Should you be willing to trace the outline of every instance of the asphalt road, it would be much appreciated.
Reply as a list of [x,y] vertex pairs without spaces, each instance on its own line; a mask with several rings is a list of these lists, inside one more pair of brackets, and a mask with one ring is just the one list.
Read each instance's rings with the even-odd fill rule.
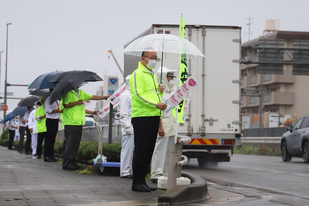
[[[231,202],[223,205],[305,205],[309,205],[309,164],[303,163],[302,158],[293,158],[291,162],[283,162],[280,157],[259,156],[249,155],[235,155],[231,158],[231,162],[221,163],[215,168],[206,168],[202,169],[198,167],[197,159],[191,159],[188,165],[183,168],[183,171],[189,172],[200,175],[203,178],[207,180],[209,184],[209,188],[217,189],[235,193],[245,196],[242,200]],[[207,205],[211,203],[211,198]]]

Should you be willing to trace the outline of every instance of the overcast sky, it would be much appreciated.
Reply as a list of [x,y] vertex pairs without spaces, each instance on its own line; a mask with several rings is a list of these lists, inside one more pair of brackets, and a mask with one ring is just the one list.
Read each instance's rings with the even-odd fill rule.
[[[260,0],[256,1],[240,0],[160,0],[154,1],[132,0],[44,0],[0,0],[0,51],[2,51],[0,92],[4,93],[4,80],[6,41],[6,23],[13,23],[9,27],[8,72],[8,83],[17,84],[28,84],[41,74],[58,70],[62,71],[73,70],[91,70],[103,78],[104,74],[121,76],[113,59],[108,60],[107,50],[112,49],[119,63],[123,68],[123,56],[121,52],[125,43],[145,30],[152,24],[160,23],[165,24],[179,24],[181,12],[184,16],[187,24],[214,25],[236,25],[242,27],[242,38],[245,43],[248,39],[248,17],[253,18],[251,28],[252,34],[251,39],[262,35],[265,25],[265,19],[280,19],[280,30],[301,31],[309,31],[309,11],[309,0]],[[15,97],[27,97],[28,93],[26,87],[8,87],[8,92],[13,92]],[[97,86],[103,85],[103,81],[82,86],[83,90],[91,94],[95,94]],[[9,111],[15,108],[19,100],[12,100],[8,99]],[[87,108],[92,109],[96,105],[92,104]],[[0,111],[0,118],[4,117]]]

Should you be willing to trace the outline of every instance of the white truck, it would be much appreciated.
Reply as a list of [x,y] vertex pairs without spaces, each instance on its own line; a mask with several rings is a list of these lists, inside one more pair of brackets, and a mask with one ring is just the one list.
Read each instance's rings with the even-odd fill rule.
[[[200,167],[204,167],[210,164],[215,166],[220,162],[226,162],[230,161],[230,157],[233,153],[233,145],[240,145],[241,129],[240,106],[240,68],[239,61],[240,57],[241,31],[241,27],[233,26],[185,25],[185,38],[198,47],[205,56],[205,58],[187,59],[188,76],[194,76],[199,82],[198,87],[192,93],[188,115],[185,119],[184,123],[179,124],[178,131],[178,135],[186,135],[192,138],[191,144],[183,146],[183,154],[190,158],[197,158]],[[173,25],[153,24],[150,28],[127,43],[124,48],[137,38],[147,35],[165,32],[165,34],[175,35],[179,36],[179,25]],[[141,57],[135,57],[128,55],[124,55],[124,72],[125,76],[129,75],[137,68],[137,64]],[[166,54],[164,57],[164,65],[170,69],[174,69],[179,70],[180,64],[180,59],[168,59]],[[157,57],[161,57],[159,53]]]

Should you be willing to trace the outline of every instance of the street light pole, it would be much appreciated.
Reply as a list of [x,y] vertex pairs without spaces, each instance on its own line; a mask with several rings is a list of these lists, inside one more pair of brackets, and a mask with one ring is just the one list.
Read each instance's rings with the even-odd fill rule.
[[[2,63],[1,59],[2,57],[2,53],[5,51],[0,51],[0,83],[1,81],[1,63]],[[1,84],[0,86],[0,93],[1,91]]]
[[[5,88],[4,95],[4,103],[6,106],[7,102],[7,74],[8,58],[8,26],[12,24],[13,23],[7,23],[7,27],[6,42],[6,60],[5,75],[5,86],[4,90]],[[6,111],[4,111],[4,118],[6,115]]]

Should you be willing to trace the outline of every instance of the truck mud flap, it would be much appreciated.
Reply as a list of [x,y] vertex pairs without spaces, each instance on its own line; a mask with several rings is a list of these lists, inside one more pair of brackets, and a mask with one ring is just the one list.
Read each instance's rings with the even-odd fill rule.
[[202,152],[198,151],[196,152],[192,151],[189,151],[181,153],[189,158],[202,158],[206,160],[212,160],[220,162],[226,162],[230,161],[229,153],[218,153]]
[[230,157],[228,156],[217,156],[213,158],[214,161],[221,162],[229,162],[230,161]]

